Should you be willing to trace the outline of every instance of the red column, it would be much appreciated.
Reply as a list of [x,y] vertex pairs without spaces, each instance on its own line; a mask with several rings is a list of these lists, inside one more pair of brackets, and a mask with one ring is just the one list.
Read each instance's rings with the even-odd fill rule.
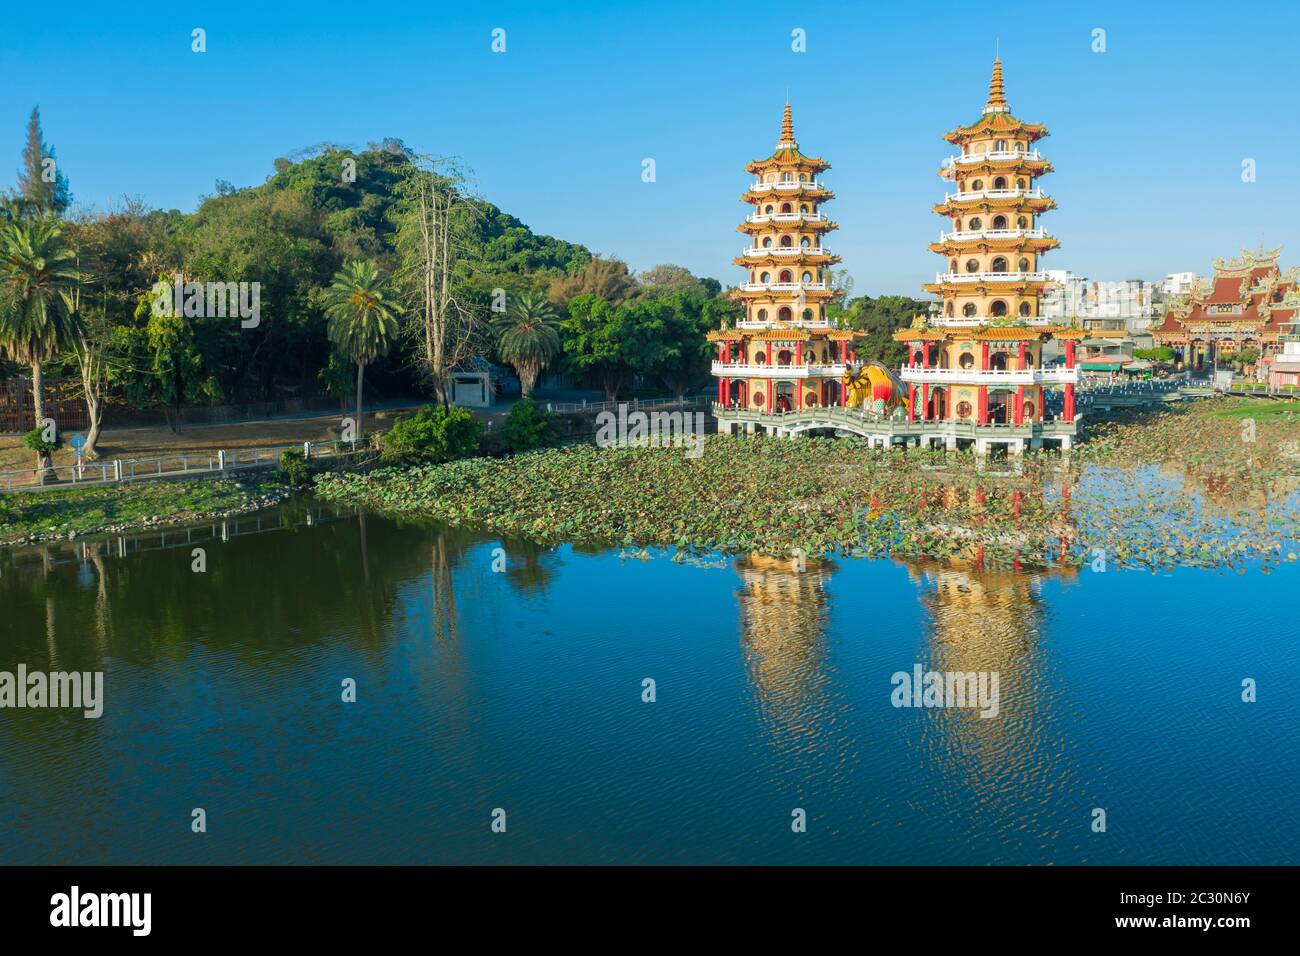
[[909,390],[908,405],[908,423],[916,421],[916,404],[917,394],[914,386]]
[[803,342],[801,340],[796,342],[795,366],[803,367]]
[[930,421],[929,403],[930,391],[930,386],[928,382],[922,384],[922,421]]
[[795,382],[795,391],[796,395],[795,410],[802,410],[803,406],[804,389],[802,383],[796,379]]
[[[769,413],[774,414],[777,412],[777,399],[774,388],[774,381],[771,379],[767,379],[767,406]],[[770,351],[770,342],[769,344],[769,353]]]
[[1066,367],[1072,369],[1076,367],[1076,342],[1073,340],[1066,340]]
[[768,340],[766,344],[766,363],[770,368],[772,364],[772,341]]
[[1064,396],[1063,417],[1066,422],[1073,422],[1075,414],[1075,395],[1074,386],[1071,382],[1064,386]]
[[1024,419],[1024,386],[1020,386],[1016,393],[1013,412],[1014,416],[1013,423],[1017,426],[1023,425]]
[[727,346],[725,342],[719,341],[718,346],[717,360],[720,362],[725,362],[727,357]]
[[989,369],[989,343],[985,341],[981,343],[981,363],[980,368],[983,372]]
[[930,368],[929,364],[930,342],[923,342],[921,350],[921,362],[923,368]]
[[980,385],[978,388],[977,411],[977,424],[982,425],[987,424],[988,418],[987,414],[988,410],[988,394],[986,385]]
[[848,353],[850,363],[851,362],[856,362],[856,357],[855,350],[850,349]]
[[1026,351],[1027,343],[1023,341],[1019,342],[1018,355],[1018,368],[1023,370],[1025,368],[1026,358]]

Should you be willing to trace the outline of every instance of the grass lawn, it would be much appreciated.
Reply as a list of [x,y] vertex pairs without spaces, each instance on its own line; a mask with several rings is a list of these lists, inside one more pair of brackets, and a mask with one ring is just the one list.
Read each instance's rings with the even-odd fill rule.
[[184,520],[212,513],[250,507],[265,495],[281,492],[284,486],[271,476],[258,479],[233,480],[165,481],[116,486],[91,487],[0,495],[0,545],[9,544],[37,535],[82,535],[117,527],[141,525],[153,520]]
[[1300,420],[1300,400],[1239,400],[1205,413],[1210,418],[1238,420],[1252,418],[1258,421],[1285,421]]

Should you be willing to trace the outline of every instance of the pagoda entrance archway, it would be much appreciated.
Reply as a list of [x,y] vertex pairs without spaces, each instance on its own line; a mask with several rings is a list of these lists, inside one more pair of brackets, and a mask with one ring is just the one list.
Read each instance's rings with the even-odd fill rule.
[[942,386],[934,386],[931,390],[927,415],[927,419],[933,421],[945,420],[947,416],[947,401],[946,388]]
[[732,380],[730,384],[729,393],[729,404],[733,404],[742,408],[748,407],[749,401],[748,386],[748,382],[741,380]]
[[787,380],[781,380],[774,383],[775,395],[775,404],[773,410],[778,412],[794,410],[796,401],[795,382]]
[[994,424],[1010,424],[1013,393],[1009,391],[999,389],[995,390],[991,389],[988,394],[988,422]]

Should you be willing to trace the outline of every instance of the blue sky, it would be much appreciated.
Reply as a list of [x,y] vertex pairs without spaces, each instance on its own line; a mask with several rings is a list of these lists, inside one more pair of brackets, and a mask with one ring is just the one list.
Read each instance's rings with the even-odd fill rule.
[[[950,151],[941,134],[980,115],[996,43],[1000,45],[1012,109],[1053,132],[1040,146],[1059,171],[1042,181],[1061,206],[1043,221],[1063,243],[1043,264],[1103,279],[1162,276],[1171,271],[1209,272],[1212,259],[1250,245],[1286,245],[1283,265],[1300,262],[1300,55],[1300,5],[1278,3],[1037,4],[1010,18],[984,8],[882,4],[598,3],[396,4],[266,2],[21,5],[9,11],[0,41],[0,155],[12,157],[1,182],[13,184],[28,113],[35,103],[79,204],[103,207],[126,194],[160,207],[189,210],[223,178],[240,187],[264,182],[275,158],[323,141],[358,146],[392,136],[428,153],[457,156],[474,170],[478,192],[536,229],[626,259],[635,270],[668,261],[735,283],[746,162],[771,152],[788,88],[801,147],[833,162],[825,178],[839,198],[826,209],[842,227],[828,238],[862,293],[916,294],[941,264],[926,248],[943,223],[929,208],[944,192],[935,170]],[[208,52],[192,53],[192,28],[207,30]],[[491,53],[491,30],[505,28],[507,53]],[[790,50],[794,28],[806,30],[807,53]],[[641,163],[656,160],[657,182],[642,182]],[[1106,30],[1106,53],[1091,52],[1095,28]],[[1245,158],[1256,160],[1257,181],[1241,182]]]

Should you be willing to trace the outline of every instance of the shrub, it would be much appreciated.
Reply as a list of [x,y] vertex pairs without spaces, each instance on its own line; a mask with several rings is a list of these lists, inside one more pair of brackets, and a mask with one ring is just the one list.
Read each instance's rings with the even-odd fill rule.
[[385,463],[416,462],[440,463],[471,456],[478,451],[483,435],[483,426],[462,408],[433,405],[424,407],[412,415],[399,417],[381,440],[381,458]]
[[299,487],[305,484],[309,479],[311,468],[303,452],[292,449],[287,449],[282,452],[279,461],[279,478],[294,487]]
[[554,417],[545,411],[530,398],[521,398],[512,408],[504,422],[505,442],[508,449],[513,452],[525,451],[548,443],[553,439],[555,432],[555,424]]
[[38,427],[31,430],[23,436],[23,444],[33,451],[46,454],[53,453],[58,447],[59,443],[57,437],[53,442],[44,439],[42,429]]

